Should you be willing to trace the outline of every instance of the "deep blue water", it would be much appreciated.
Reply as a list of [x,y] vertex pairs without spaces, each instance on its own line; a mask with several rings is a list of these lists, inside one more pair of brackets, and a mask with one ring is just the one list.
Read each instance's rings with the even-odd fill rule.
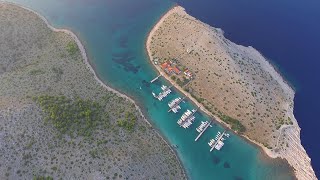
[[320,126],[319,109],[320,95],[319,91],[320,87],[320,59],[319,55],[320,51],[320,1],[316,0],[309,0],[305,1],[299,0],[266,0],[262,1],[252,0],[182,0],[176,0],[179,4],[186,8],[187,12],[199,19],[213,26],[223,29],[227,38],[237,43],[244,45],[250,45],[254,47],[276,64],[282,73],[296,89],[294,113],[299,125],[302,129],[301,134],[302,143],[312,160],[312,165],[318,177],[320,176],[320,144],[319,140],[320,134],[319,128]]
[[[230,132],[231,136],[226,142],[222,150],[209,153],[208,141],[216,135],[217,131],[224,130],[220,125],[216,124],[205,133],[198,142],[194,142],[196,135],[195,129],[202,121],[210,119],[206,115],[200,112],[196,114],[196,122],[187,130],[178,127],[176,121],[182,114],[168,114],[168,101],[182,94],[175,91],[164,102],[160,102],[154,99],[151,94],[152,91],[159,91],[161,84],[169,85],[165,80],[161,79],[153,84],[147,83],[158,74],[153,68],[146,54],[144,47],[147,34],[159,17],[172,6],[173,2],[162,0],[137,0],[133,1],[123,0],[45,0],[9,0],[31,8],[42,14],[56,27],[70,29],[78,35],[85,46],[92,64],[100,78],[107,84],[127,94],[137,101],[144,112],[153,125],[170,143],[178,146],[177,153],[190,178],[198,180],[205,179],[277,179],[284,180],[292,178],[288,167],[281,162],[269,159],[260,153],[259,149],[236,135]],[[183,110],[195,108],[189,101],[182,105]]]

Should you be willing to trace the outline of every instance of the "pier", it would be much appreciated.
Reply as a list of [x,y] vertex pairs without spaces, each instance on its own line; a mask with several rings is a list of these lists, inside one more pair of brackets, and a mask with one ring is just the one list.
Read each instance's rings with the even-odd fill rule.
[[185,98],[184,96],[183,98],[182,98],[171,107],[168,111],[169,112],[170,112],[178,106]]
[[194,110],[193,108],[191,115],[190,115],[186,118],[186,122],[187,121],[192,118],[194,114],[198,111],[199,108],[198,108]]
[[210,152],[212,152],[219,142],[220,142],[224,135],[226,131],[225,131],[219,136],[218,137],[214,143],[211,147]]
[[166,97],[172,92],[170,88],[173,86],[168,87],[164,85],[161,86],[162,91],[163,92],[161,92],[157,95],[153,92],[152,91],[152,95],[160,101],[162,101],[162,99]]
[[199,106],[197,109],[193,110],[191,116],[195,114],[199,109]]
[[150,81],[150,83],[152,83],[162,76],[161,74],[159,75]]
[[186,128],[184,129],[189,128],[190,125],[192,125],[192,123],[195,119],[195,117],[193,116],[197,111],[198,109],[195,110],[194,108],[192,111],[188,110],[185,112],[177,122],[180,126],[181,127]]
[[199,134],[196,138],[195,141],[197,141],[202,135],[211,124],[211,122],[209,122],[205,127]]

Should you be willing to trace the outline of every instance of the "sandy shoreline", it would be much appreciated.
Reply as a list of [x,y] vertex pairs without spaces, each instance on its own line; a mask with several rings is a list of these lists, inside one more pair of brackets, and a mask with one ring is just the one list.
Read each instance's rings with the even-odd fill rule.
[[88,58],[85,47],[83,45],[80,40],[71,30],[65,29],[59,29],[55,28],[50,24],[46,18],[37,12],[27,7],[14,3],[0,0],[0,4],[9,4],[14,5],[29,11],[35,14],[44,21],[48,28],[55,32],[62,32],[67,34],[71,36],[75,41],[79,48],[81,54],[87,67],[93,75],[96,81],[103,87],[107,90],[112,92],[116,94],[118,96],[124,98],[134,104],[136,109],[142,117],[147,124],[154,129],[161,139],[169,146],[171,150],[179,161],[179,164],[183,172],[185,179],[188,179],[188,177],[185,169],[180,158],[179,157],[175,149],[173,149],[173,148],[165,137],[161,135],[160,131],[154,128],[152,125],[144,115],[142,111],[135,101],[130,97],[129,96],[114,89],[108,86],[104,83],[100,79],[96,73]]
[[[279,153],[273,152],[267,148],[262,144],[256,141],[251,139],[245,135],[241,135],[245,139],[257,146],[261,149],[263,153],[272,158],[280,158],[286,160],[295,172],[296,177],[299,179],[316,179],[313,171],[311,166],[308,161],[308,157],[310,159],[306,154],[301,144],[300,139],[292,144],[295,146],[290,155],[286,155],[285,153]],[[170,15],[179,11],[185,11],[183,7],[177,6],[173,6],[165,15],[161,17],[150,32],[149,32],[145,46],[150,62],[166,80],[170,82],[177,89],[187,97],[197,106],[204,112],[215,119],[224,126],[229,128],[231,130],[230,126],[217,117],[216,117],[210,112],[200,103],[187,92],[183,90],[180,86],[165,73],[162,70],[159,66],[154,65],[151,54],[150,47],[152,39],[151,39],[156,31],[161,25],[166,18],[170,16]],[[289,84],[272,65],[272,64],[265,59],[262,54],[250,46],[246,47],[240,45],[238,48],[241,50],[245,48],[249,48],[250,53],[261,63],[263,68],[270,73],[275,80],[279,83],[283,90],[284,90],[291,96],[289,97],[294,97],[294,91]],[[293,121],[294,125],[283,126],[279,129],[281,136],[282,130],[289,129],[288,135],[291,136],[300,135],[300,129],[298,123],[294,117],[293,112],[293,103],[292,107],[288,104],[289,115]],[[299,153],[299,157],[303,162],[299,164],[294,158],[291,154],[295,153]],[[210,28],[213,28],[205,23],[198,21],[201,23]],[[279,141],[280,135],[278,139]],[[303,169],[307,168],[307,170]]]

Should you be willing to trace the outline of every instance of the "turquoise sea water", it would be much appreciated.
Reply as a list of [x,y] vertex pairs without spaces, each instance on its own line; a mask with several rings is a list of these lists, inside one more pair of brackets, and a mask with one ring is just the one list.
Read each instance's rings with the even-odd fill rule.
[[[149,62],[144,46],[147,34],[159,17],[174,4],[170,1],[158,0],[137,0],[133,1],[121,0],[77,0],[9,0],[30,8],[45,16],[54,27],[70,29],[77,34],[85,46],[89,57],[100,78],[108,85],[130,96],[136,100],[150,121],[172,145],[178,146],[176,150],[188,175],[192,179],[292,179],[289,169],[283,163],[272,161],[261,154],[258,148],[248,143],[244,140],[230,132],[231,137],[225,141],[225,145],[221,151],[209,152],[208,141],[216,135],[217,131],[223,131],[222,127],[216,124],[203,135],[198,142],[193,142],[197,134],[195,129],[202,121],[210,119],[206,115],[200,112],[196,114],[196,122],[187,130],[178,127],[176,121],[182,114],[168,114],[168,101],[182,95],[175,90],[163,103],[152,98],[151,91],[159,91],[161,84],[169,85],[165,80],[161,79],[153,84],[147,83],[158,74]],[[186,101],[182,106],[183,110],[195,108],[190,102]]]

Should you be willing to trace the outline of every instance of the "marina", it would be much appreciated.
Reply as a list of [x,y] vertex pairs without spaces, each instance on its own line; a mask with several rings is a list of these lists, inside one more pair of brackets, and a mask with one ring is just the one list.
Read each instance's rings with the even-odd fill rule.
[[[177,124],[181,127],[185,129],[187,129],[192,125],[195,120],[195,118],[194,114],[197,112],[198,108],[190,110],[188,109],[185,111],[177,122]],[[225,130],[221,133],[219,130],[215,137],[209,140],[208,144],[211,148],[210,151],[211,153],[214,149],[218,150],[221,150],[224,145],[224,141],[227,140],[223,137],[229,137],[229,133],[228,135]],[[180,103],[186,98],[184,97],[177,97],[168,102],[168,104],[167,104],[169,108],[168,113],[172,111],[172,112],[177,113],[181,108]],[[157,95],[156,93],[152,92],[153,97],[161,101],[166,97],[172,92],[171,88],[172,86],[169,87],[165,85],[161,85],[161,92]],[[204,133],[208,128],[208,127],[212,127],[211,125],[211,121],[206,120],[208,121],[201,121],[201,124],[195,130],[199,133],[195,139],[195,142],[199,140]],[[151,83],[157,80],[162,75],[159,75],[151,81]]]
[[199,135],[196,137],[195,141],[197,141],[207,129],[210,125],[212,128],[211,123],[212,122],[204,121],[206,122],[201,121],[201,123],[199,127],[197,128],[196,129],[198,133],[199,131]]

